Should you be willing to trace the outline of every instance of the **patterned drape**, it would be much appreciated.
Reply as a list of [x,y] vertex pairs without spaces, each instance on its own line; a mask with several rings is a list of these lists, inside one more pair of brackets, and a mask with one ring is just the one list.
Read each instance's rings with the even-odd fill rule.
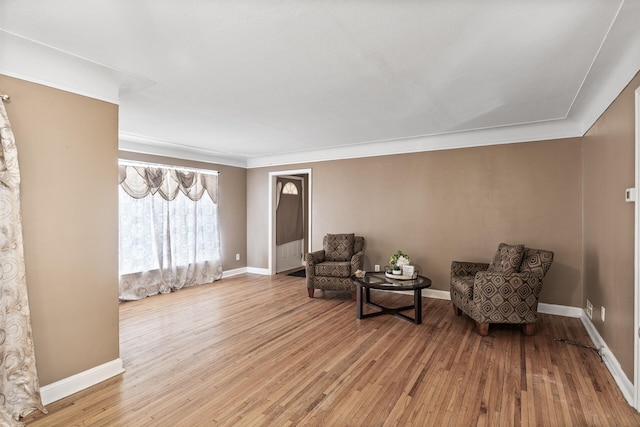
[[0,338],[0,425],[20,426],[19,418],[37,409],[47,413],[41,402],[38,378],[35,363],[34,346],[31,329],[25,269],[20,204],[20,177],[15,140],[4,104],[4,97],[0,96],[0,138],[1,142],[0,161]]
[[205,174],[187,170],[172,169],[148,166],[140,166],[119,164],[119,182],[122,189],[133,198],[140,199],[150,194],[158,194],[167,201],[173,201],[180,191],[191,200],[196,201],[200,200],[205,191],[214,203],[217,203],[218,193],[218,174]]

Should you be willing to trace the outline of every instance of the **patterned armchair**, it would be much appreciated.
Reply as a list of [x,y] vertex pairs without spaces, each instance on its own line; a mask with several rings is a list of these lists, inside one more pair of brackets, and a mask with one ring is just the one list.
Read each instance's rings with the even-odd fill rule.
[[487,336],[490,323],[499,323],[522,324],[525,335],[534,335],[537,318],[537,307],[543,279],[552,264],[554,253],[547,250],[525,248],[524,245],[508,245],[502,242],[490,264],[453,261],[451,267],[451,281],[450,294],[455,314],[459,316],[463,312],[476,321],[478,335]]
[[357,270],[362,269],[363,261],[363,252],[364,238],[353,234],[327,234],[323,239],[323,250],[308,253],[306,259],[306,279],[309,297],[313,298],[315,289],[346,291],[350,291],[355,301],[355,287],[350,278]]

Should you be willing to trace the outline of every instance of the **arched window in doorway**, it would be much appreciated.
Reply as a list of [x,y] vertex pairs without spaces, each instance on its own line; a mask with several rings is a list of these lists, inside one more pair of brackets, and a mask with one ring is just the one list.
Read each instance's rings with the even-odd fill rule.
[[282,194],[294,195],[298,195],[298,190],[296,186],[293,182],[287,182],[284,186],[283,191],[282,189]]

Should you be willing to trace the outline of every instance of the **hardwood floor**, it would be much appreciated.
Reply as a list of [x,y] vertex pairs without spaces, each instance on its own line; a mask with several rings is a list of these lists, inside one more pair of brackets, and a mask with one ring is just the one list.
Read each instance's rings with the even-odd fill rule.
[[[640,415],[627,404],[603,363],[594,351],[553,340],[560,337],[593,345],[578,319],[541,314],[535,337],[525,337],[517,326],[492,326],[488,337],[479,337],[470,318],[454,316],[448,301],[423,299],[423,324],[418,326],[393,316],[356,320],[356,306],[349,293],[329,293],[309,299],[303,278],[284,276],[268,277],[248,274],[169,294],[121,304],[121,353],[126,373],[47,406],[50,414],[31,413],[25,420],[28,426],[90,426],[335,425],[467,426],[480,425],[640,426]],[[372,298],[387,305],[410,304],[412,296],[387,293],[372,293]]]

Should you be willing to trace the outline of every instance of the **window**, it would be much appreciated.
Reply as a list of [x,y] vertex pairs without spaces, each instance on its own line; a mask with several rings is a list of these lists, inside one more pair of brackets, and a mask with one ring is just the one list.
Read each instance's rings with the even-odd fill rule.
[[137,299],[159,293],[165,293],[187,286],[209,283],[220,278],[222,271],[221,263],[217,197],[218,189],[218,174],[207,171],[187,170],[149,165],[121,163],[119,167],[120,182],[119,191],[119,254],[120,300]]
[[282,191],[283,194],[294,195],[298,195],[298,190],[295,184],[291,182],[287,182],[284,186],[283,190]]

